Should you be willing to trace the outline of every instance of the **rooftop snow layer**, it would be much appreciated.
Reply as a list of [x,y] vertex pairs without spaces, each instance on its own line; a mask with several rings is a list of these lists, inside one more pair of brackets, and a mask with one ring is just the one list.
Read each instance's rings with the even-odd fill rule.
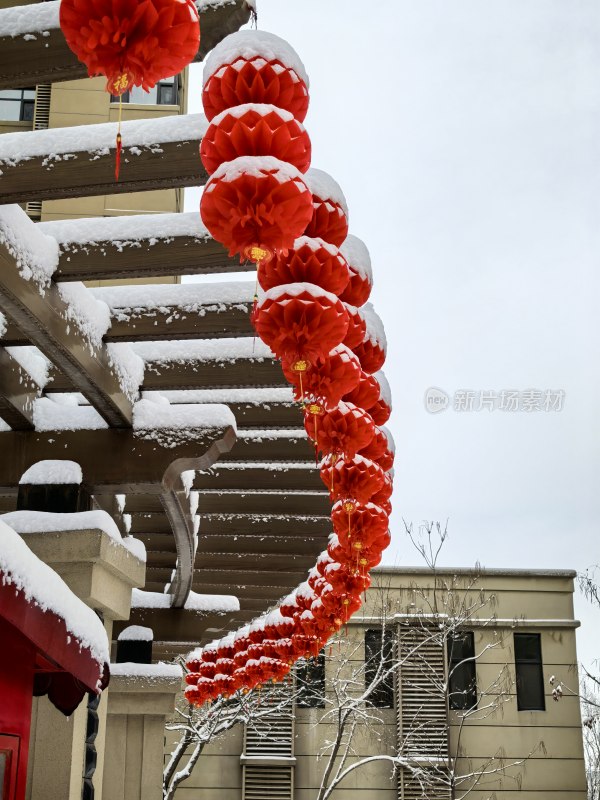
[[226,306],[238,305],[246,307],[253,302],[255,281],[240,281],[193,284],[143,284],[100,287],[90,290],[95,298],[106,304],[117,319],[122,319],[124,311],[141,313],[155,310],[177,308],[192,313],[202,313],[203,306],[216,306],[225,310]]
[[195,361],[210,361],[233,362],[243,359],[262,360],[266,358],[273,359],[274,355],[267,345],[257,338],[247,337],[199,340],[184,340],[137,342],[132,345],[135,352],[147,363],[158,363],[175,362],[183,364]]
[[125,628],[118,636],[118,641],[153,641],[154,635],[151,628],[137,625],[132,625]]
[[185,404],[172,405],[168,403],[158,403],[148,399],[142,399],[135,403],[133,409],[133,430],[175,430],[224,428],[231,427],[236,428],[236,420],[231,410],[224,404]]
[[[184,609],[188,611],[222,613],[239,611],[240,607],[238,598],[232,595],[219,595],[201,594],[191,591],[185,603]],[[170,608],[172,598],[168,593],[150,592],[134,588],[132,591],[131,608],[151,608],[155,609]]]

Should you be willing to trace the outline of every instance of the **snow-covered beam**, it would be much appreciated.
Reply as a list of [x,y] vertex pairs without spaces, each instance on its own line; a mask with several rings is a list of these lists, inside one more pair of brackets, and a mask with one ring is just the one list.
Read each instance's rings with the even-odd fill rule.
[[193,488],[197,491],[213,490],[236,491],[252,490],[275,491],[283,488],[298,491],[321,490],[323,485],[314,463],[314,457],[303,462],[292,462],[289,457],[284,461],[277,463],[265,461],[266,453],[261,457],[253,462],[242,462],[218,463],[209,470],[197,472],[194,481]]
[[57,240],[59,248],[58,266],[53,278],[57,281],[141,278],[253,270],[255,266],[250,262],[240,263],[238,258],[230,258],[223,246],[212,238],[202,224],[198,212],[137,215],[46,222],[38,224],[40,229]]
[[298,515],[290,514],[245,514],[239,509],[237,513],[215,514],[202,514],[201,536],[206,536],[215,534],[231,536],[231,537],[247,535],[281,536],[293,538],[304,537],[326,536],[331,532],[330,505],[324,509],[324,513],[319,516],[317,511],[309,501],[305,505],[304,514]]
[[128,427],[132,422],[132,404],[123,391],[116,372],[103,345],[86,339],[73,318],[73,307],[61,296],[57,287],[49,279],[54,266],[54,256],[51,239],[36,230],[35,226],[18,206],[12,206],[0,212],[0,309],[19,329],[60,371],[77,391],[81,392],[108,423],[115,427]]
[[[309,492],[295,492],[286,490],[285,474],[281,474],[280,479],[281,490],[228,492],[222,491],[206,491],[202,493],[199,511],[207,522],[203,524],[203,535],[207,535],[207,526],[210,527],[210,519],[204,515],[221,514],[225,513],[234,514],[259,515],[266,522],[265,515],[292,515],[297,518],[307,514],[330,517],[331,503],[328,493],[323,485],[320,490]],[[244,535],[255,535],[255,524],[245,527]],[[302,536],[302,523],[290,534]],[[261,525],[261,536],[264,529]]]
[[40,396],[41,390],[31,377],[9,354],[4,348],[0,348],[0,417],[14,430],[33,430],[33,408],[35,399]]
[[165,116],[161,118],[125,121],[122,125],[123,150],[120,180],[116,182],[114,172],[117,123],[109,123],[4,134],[0,139],[0,204],[18,203],[99,195],[121,194],[128,192],[201,185],[207,178],[198,155],[198,149],[207,121],[202,114]]
[[[0,89],[12,88],[87,77],[86,67],[79,62],[66,43],[59,26],[59,0],[0,10]],[[197,5],[200,12],[201,28],[201,45],[195,60],[202,60],[209,51],[226,36],[235,31],[248,22],[251,12],[250,4],[244,0],[229,0],[225,3],[220,0],[198,0]]]
[[115,622],[113,626],[113,639],[116,639],[123,629],[131,625],[138,625],[151,628],[154,635],[154,642],[177,642],[183,644],[182,651],[189,650],[205,637],[206,630],[214,628],[227,629],[236,625],[236,612],[217,613],[213,612],[199,612],[182,608],[149,608],[145,609],[133,608],[129,620],[121,622]]

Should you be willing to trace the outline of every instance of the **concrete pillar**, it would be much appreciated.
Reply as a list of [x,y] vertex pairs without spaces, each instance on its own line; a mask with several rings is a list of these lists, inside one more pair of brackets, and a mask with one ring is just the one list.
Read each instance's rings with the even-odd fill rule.
[[108,698],[108,708],[104,782],[104,795],[107,800],[161,800],[165,722],[174,711],[176,697],[181,688],[182,678],[180,668],[172,666],[128,663],[115,665]]
[[[32,551],[59,574],[72,591],[89,606],[101,614],[110,642],[112,635],[113,620],[129,619],[132,588],[143,586],[145,578],[145,564],[129,552],[127,548],[100,530],[61,531],[21,534]],[[87,704],[85,699],[68,720],[43,696],[34,702],[30,747],[27,800],[47,800],[53,798],[64,800],[81,800],[84,762],[87,718]],[[97,762],[93,780],[95,800],[102,800],[105,751],[107,701],[108,689],[103,695],[98,709],[99,729],[95,742]],[[106,800],[113,800],[109,793]]]

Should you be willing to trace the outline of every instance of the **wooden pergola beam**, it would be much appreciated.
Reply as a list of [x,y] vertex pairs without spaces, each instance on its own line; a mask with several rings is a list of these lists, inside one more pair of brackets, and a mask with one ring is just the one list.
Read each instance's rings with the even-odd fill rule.
[[81,392],[109,424],[115,427],[129,427],[132,419],[132,404],[122,391],[120,384],[103,347],[93,348],[88,345],[76,325],[68,321],[68,307],[59,294],[57,287],[51,283],[42,293],[36,282],[22,277],[17,260],[5,242],[0,239],[0,305],[3,311],[27,337],[30,342],[39,348],[60,371],[77,391]]
[[234,624],[235,612],[222,613],[189,611],[182,608],[152,609],[132,608],[129,620],[125,621],[115,621],[113,628],[113,640],[129,625],[138,625],[151,628],[156,642],[165,641],[175,641],[187,643],[188,649],[198,644],[208,629],[226,627]]
[[194,480],[193,489],[201,492],[206,489],[215,490],[228,490],[243,491],[249,489],[270,491],[285,490],[309,491],[322,489],[323,485],[318,472],[314,466],[314,461],[307,460],[305,465],[289,464],[282,464],[280,469],[276,469],[265,463],[269,459],[261,458],[255,463],[239,464],[232,468],[227,468],[218,463],[210,470],[197,472]]
[[285,491],[283,487],[278,492],[203,492],[200,499],[199,513],[203,516],[209,514],[227,513],[231,515],[241,514],[274,515],[285,515],[300,516],[307,513],[307,509],[314,515],[329,516],[331,508],[331,502],[326,489],[322,485],[322,491],[309,494],[305,493]]
[[332,530],[330,516],[313,516],[262,514],[253,515],[235,514],[204,514],[201,519],[201,536],[207,536],[215,534],[231,536],[231,537],[247,535],[253,532],[257,535],[278,537],[287,536],[296,538],[328,536]]
[[5,349],[0,347],[0,417],[14,430],[33,430],[33,405],[36,398],[40,396],[41,390],[28,374],[9,354]]
[[[25,21],[18,35],[0,35],[0,89],[15,88],[53,82],[78,79],[87,77],[87,70],[70,50],[58,25],[58,1],[49,3],[40,3],[20,9]],[[202,60],[208,52],[226,36],[238,29],[249,21],[251,14],[250,6],[243,0],[231,0],[226,4],[212,6],[200,5],[201,37],[200,49],[194,60]],[[0,32],[4,32],[11,11],[14,18],[15,9],[11,8],[0,11]],[[40,34],[40,23],[44,30],[44,34]]]

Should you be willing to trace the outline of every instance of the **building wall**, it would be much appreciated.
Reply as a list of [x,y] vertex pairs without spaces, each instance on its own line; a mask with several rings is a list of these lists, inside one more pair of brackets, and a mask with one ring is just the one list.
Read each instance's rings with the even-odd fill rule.
[[[480,710],[461,726],[459,712],[445,710],[449,736],[449,755],[459,775],[491,767],[490,757],[496,774],[483,778],[469,797],[476,800],[493,797],[497,800],[583,800],[587,798],[579,700],[567,692],[558,703],[552,699],[551,674],[573,688],[578,686],[572,573],[486,571],[475,577],[472,572],[442,571],[435,577],[427,570],[382,569],[375,572],[374,586],[368,593],[367,602],[348,627],[348,646],[358,645],[353,658],[357,666],[364,655],[364,631],[379,624],[382,617],[406,620],[408,615],[421,615],[419,624],[432,609],[462,611],[468,609],[472,619],[467,627],[474,631]],[[242,731],[238,728],[213,745],[202,756],[191,777],[177,793],[177,800],[242,800],[242,755],[243,747]],[[294,800],[314,800],[326,761],[319,759],[326,741],[334,738],[335,726],[319,722],[325,712],[320,709],[296,708],[294,752]],[[546,711],[518,711],[516,699],[513,632],[540,632],[541,640]],[[333,800],[395,800],[402,797],[388,763],[379,760],[354,771],[332,795]],[[375,712],[381,722],[359,729],[354,742],[356,757],[395,752],[397,745],[396,709],[380,709]],[[335,646],[327,651],[326,677],[338,670],[341,657]],[[502,675],[502,700],[498,700],[499,689],[495,685]],[[173,738],[167,737],[167,753],[172,748]],[[462,784],[458,797],[468,790],[468,784]],[[502,763],[506,768],[503,774],[496,772]]]

